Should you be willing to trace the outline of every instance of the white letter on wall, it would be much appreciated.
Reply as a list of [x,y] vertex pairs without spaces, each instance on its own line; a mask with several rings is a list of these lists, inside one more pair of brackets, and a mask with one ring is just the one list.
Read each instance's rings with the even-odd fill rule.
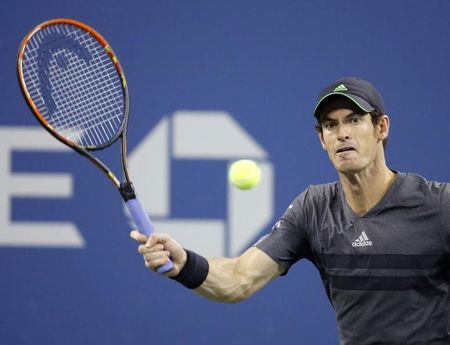
[[22,221],[14,223],[11,219],[11,197],[72,198],[73,188],[73,183],[71,175],[58,173],[12,173],[11,158],[12,151],[66,151],[70,149],[58,142],[41,128],[35,127],[0,127],[0,246],[30,247],[73,247],[77,248],[84,247],[85,242],[74,223],[66,222],[28,222]]

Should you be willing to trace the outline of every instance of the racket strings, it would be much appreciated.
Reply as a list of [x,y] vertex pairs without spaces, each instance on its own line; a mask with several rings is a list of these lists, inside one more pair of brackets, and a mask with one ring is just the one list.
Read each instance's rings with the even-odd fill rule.
[[75,26],[66,24],[59,24],[45,27],[32,36],[25,49],[22,64],[24,80],[31,98],[41,114],[53,129],[73,142],[79,145],[92,147],[104,145],[115,139],[120,131],[125,117],[125,96],[122,81],[112,60],[103,46],[89,33]]

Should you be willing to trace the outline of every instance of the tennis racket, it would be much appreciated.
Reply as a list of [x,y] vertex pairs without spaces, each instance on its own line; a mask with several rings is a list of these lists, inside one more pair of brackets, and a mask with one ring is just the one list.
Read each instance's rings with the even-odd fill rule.
[[[127,168],[127,129],[129,110],[129,98],[126,80],[121,66],[116,56],[106,40],[92,28],[76,20],[59,18],[47,21],[37,26],[27,34],[20,46],[18,57],[18,76],[20,85],[27,102],[38,121],[51,135],[89,160],[106,175],[120,193],[137,228],[147,235],[151,234],[154,230],[151,220],[136,196]],[[98,158],[93,156],[91,152],[104,149],[115,143],[119,138],[121,142],[121,161],[123,176],[123,182]],[[171,261],[157,269],[158,274],[168,272],[174,267]]]

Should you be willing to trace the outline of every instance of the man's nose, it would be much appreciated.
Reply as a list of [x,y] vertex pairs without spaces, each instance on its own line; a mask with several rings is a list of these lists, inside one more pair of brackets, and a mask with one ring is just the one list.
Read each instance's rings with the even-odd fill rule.
[[349,134],[349,129],[347,125],[340,123],[342,124],[338,124],[337,131],[337,136],[338,140],[347,140],[350,138]]

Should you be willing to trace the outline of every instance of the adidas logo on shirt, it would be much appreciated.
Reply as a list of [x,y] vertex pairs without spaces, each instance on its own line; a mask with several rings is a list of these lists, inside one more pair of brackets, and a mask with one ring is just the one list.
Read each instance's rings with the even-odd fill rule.
[[358,239],[355,240],[352,244],[353,247],[359,247],[372,246],[372,241],[370,241],[365,231],[362,231],[362,232]]

